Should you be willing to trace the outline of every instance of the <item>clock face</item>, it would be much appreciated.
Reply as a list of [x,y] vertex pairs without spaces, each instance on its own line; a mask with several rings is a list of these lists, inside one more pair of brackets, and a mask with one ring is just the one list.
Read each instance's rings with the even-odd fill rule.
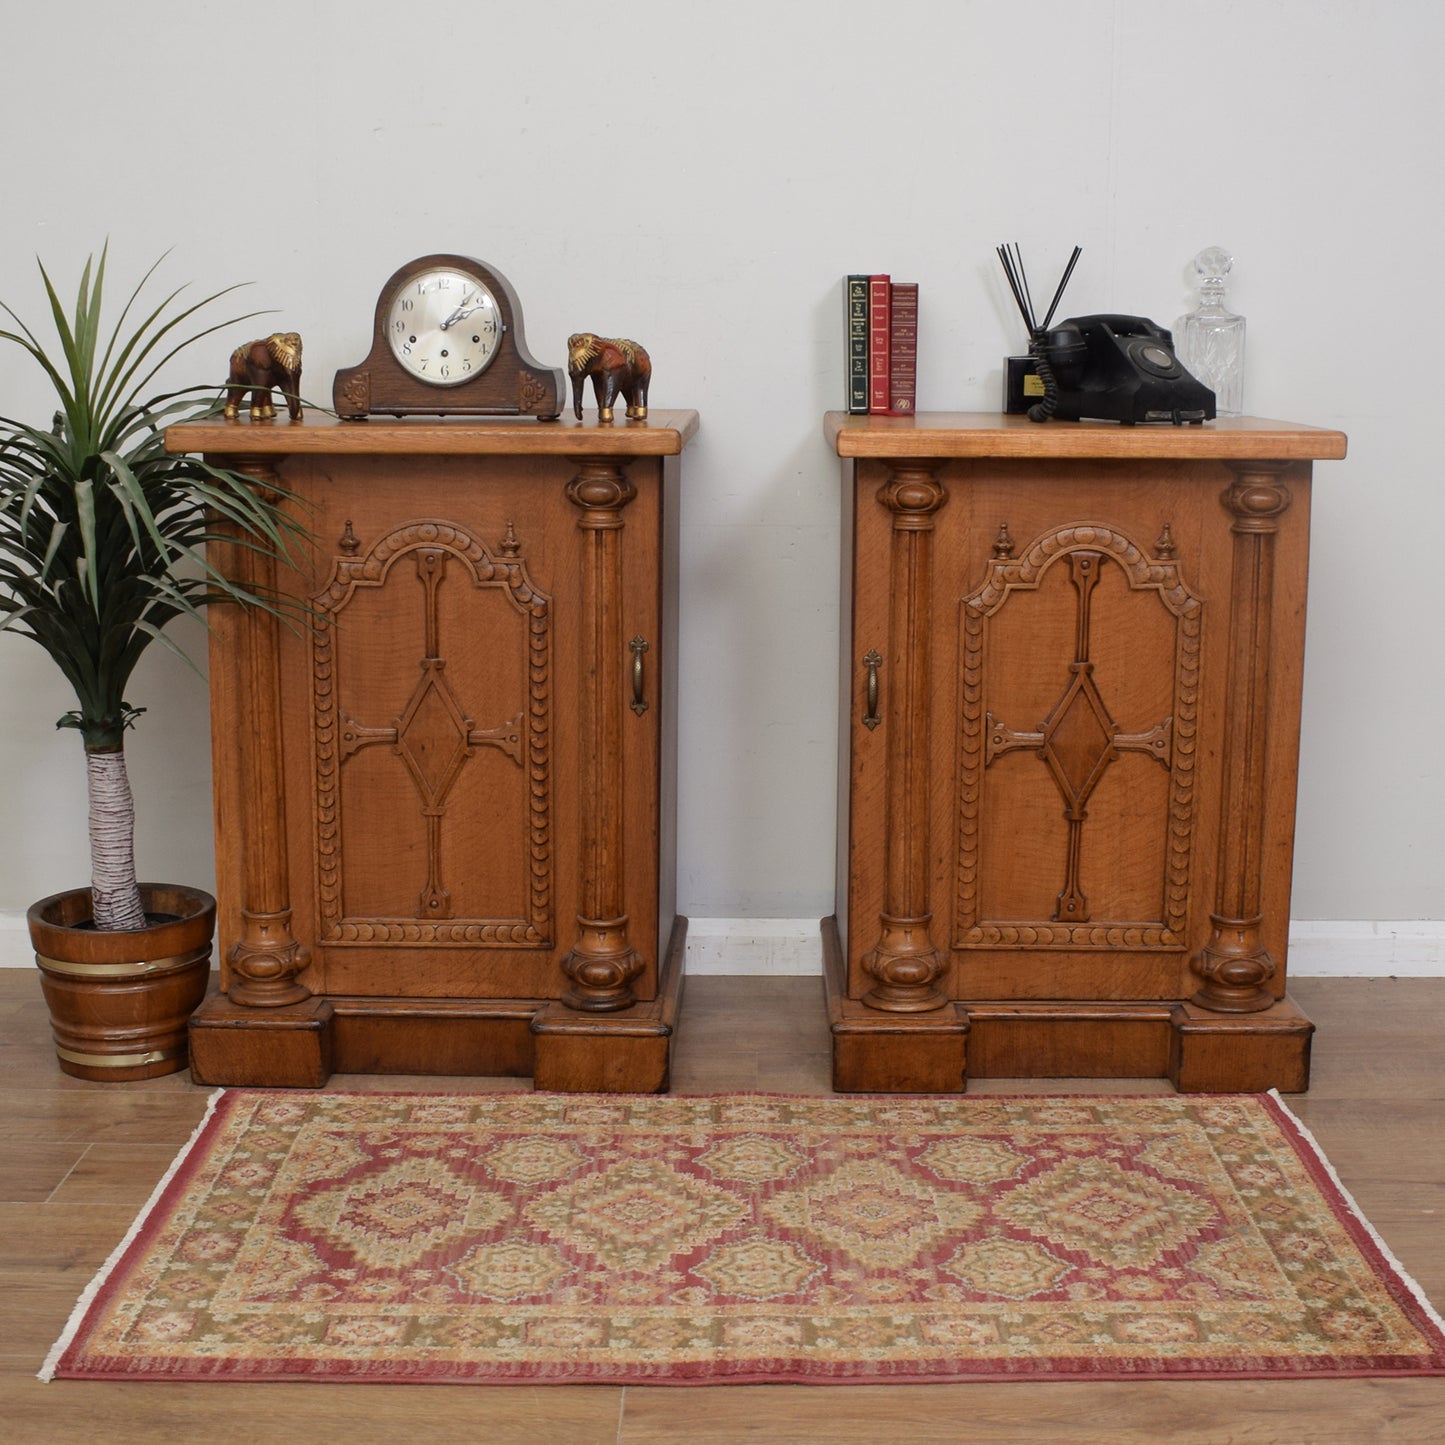
[[421,382],[442,387],[460,385],[484,371],[497,354],[504,330],[501,311],[492,292],[476,278],[456,269],[439,267],[410,275],[392,296],[386,319],[387,338],[396,361]]

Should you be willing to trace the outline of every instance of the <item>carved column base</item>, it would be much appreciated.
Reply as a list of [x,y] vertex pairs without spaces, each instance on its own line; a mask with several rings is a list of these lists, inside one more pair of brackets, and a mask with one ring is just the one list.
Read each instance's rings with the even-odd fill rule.
[[1190,1001],[1213,1012],[1252,1013],[1268,1009],[1276,1003],[1275,997],[1264,986],[1275,974],[1275,963],[1259,942],[1259,917],[1240,921],[1211,914],[1213,929],[1209,942],[1191,961],[1191,967],[1204,983]]
[[572,984],[561,997],[566,1007],[585,1012],[610,1012],[630,1007],[635,1001],[631,983],[643,969],[643,961],[627,941],[627,915],[611,920],[578,919],[579,935],[577,944],[561,961],[561,969]]
[[876,982],[861,1000],[869,1007],[884,1011],[910,1013],[931,1011],[943,1007],[949,1000],[935,985],[943,970],[943,959],[932,944],[929,935],[930,914],[906,919],[883,913],[881,935],[875,947],[860,960],[861,966]]
[[227,961],[234,973],[226,992],[232,1001],[251,1007],[279,1007],[304,1001],[312,996],[310,990],[297,981],[297,975],[310,964],[310,953],[291,934],[291,910],[265,914],[243,910],[242,939],[228,952]]

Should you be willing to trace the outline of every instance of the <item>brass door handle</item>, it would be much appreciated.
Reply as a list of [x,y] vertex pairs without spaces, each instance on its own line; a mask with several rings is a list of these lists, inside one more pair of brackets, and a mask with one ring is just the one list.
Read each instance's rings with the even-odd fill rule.
[[640,636],[632,638],[629,647],[633,655],[632,666],[632,687],[633,697],[630,705],[635,714],[640,717],[650,706],[644,697],[644,672],[643,655],[649,650],[649,643]]
[[883,660],[880,654],[874,649],[870,649],[863,659],[863,664],[867,670],[866,679],[866,711],[862,721],[866,728],[875,729],[881,721],[879,713],[879,687],[878,670]]

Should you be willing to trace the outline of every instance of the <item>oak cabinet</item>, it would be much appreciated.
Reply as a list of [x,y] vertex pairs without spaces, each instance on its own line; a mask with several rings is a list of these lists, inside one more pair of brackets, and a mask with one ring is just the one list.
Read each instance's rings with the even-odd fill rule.
[[170,449],[203,452],[289,493],[316,538],[312,561],[293,571],[239,548],[217,548],[219,562],[306,605],[296,628],[263,613],[215,608],[210,665],[222,991],[191,1022],[192,1069],[201,1082],[314,1086],[334,1072],[525,1074],[554,1089],[665,1089],[686,927],[675,915],[675,610],[679,455],[697,426],[695,412],[655,412],[648,423],[405,421],[189,424],[167,434]]
[[1183,1090],[1305,1089],[1312,1027],[1286,996],[1286,976],[1312,460],[1344,456],[1341,433],[1245,418],[1186,428],[1031,422],[1015,416],[929,415],[896,419],[829,414],[826,431],[844,467],[843,675],[838,914],[823,925],[839,1089],[961,1089],[967,1077],[1166,1076]]

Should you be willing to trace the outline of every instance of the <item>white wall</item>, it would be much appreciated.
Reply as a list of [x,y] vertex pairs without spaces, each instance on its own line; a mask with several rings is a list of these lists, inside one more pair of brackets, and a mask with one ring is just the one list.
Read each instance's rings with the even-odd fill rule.
[[[703,428],[685,460],[680,906],[696,918],[814,919],[832,908],[836,668],[837,466],[821,440],[821,414],[842,401],[840,277],[850,270],[882,269],[921,282],[919,408],[994,410],[1001,358],[1022,340],[992,249],[1018,239],[1040,285],[1082,244],[1065,311],[1134,310],[1168,324],[1191,304],[1185,277],[1194,250],[1218,242],[1238,256],[1234,302],[1249,318],[1248,410],[1347,430],[1350,459],[1318,466],[1294,915],[1319,921],[1445,918],[1439,620],[1445,613],[1434,543],[1445,519],[1429,349],[1441,333],[1440,55],[1445,54],[1445,6],[1308,0],[876,3],[640,0],[621,6],[331,0],[254,11],[204,0],[5,6],[1,93],[0,296],[31,319],[43,316],[34,256],[72,287],[84,256],[109,236],[117,281],[174,245],[165,275],[206,289],[252,278],[250,299],[306,338],[306,393],[328,403],[333,370],[363,357],[377,288],[400,262],[433,249],[474,253],[507,273],[523,300],[531,350],[558,366],[573,329],[639,337],[655,358],[654,407],[697,407]],[[0,912],[85,879],[79,740],[51,724],[71,704],[48,662],[29,644],[0,636]],[[143,875],[210,882],[205,690],[157,648],[129,699],[149,709],[131,743]],[[0,412],[48,418],[50,406],[16,353],[0,353]],[[215,342],[199,369],[214,372],[255,323]]]

